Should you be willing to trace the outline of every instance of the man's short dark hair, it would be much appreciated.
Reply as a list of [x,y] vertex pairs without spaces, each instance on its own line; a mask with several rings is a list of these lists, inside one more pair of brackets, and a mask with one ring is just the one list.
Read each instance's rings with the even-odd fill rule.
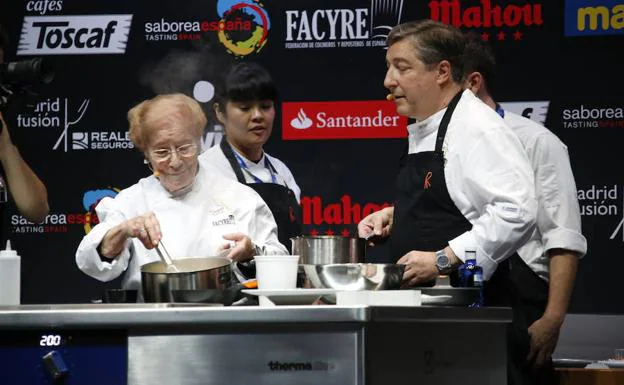
[[387,46],[389,47],[400,41],[408,39],[418,52],[418,58],[427,66],[435,65],[443,60],[447,60],[451,64],[452,78],[456,83],[460,83],[464,77],[463,64],[463,55],[465,43],[465,36],[460,30],[452,26],[433,20],[428,19],[403,23],[396,26],[391,30],[387,38]]
[[495,88],[496,82],[496,75],[497,67],[496,60],[490,45],[481,39],[480,35],[473,33],[466,33],[467,41],[464,54],[464,67],[466,76],[473,72],[479,72],[484,79],[486,88],[491,95]]

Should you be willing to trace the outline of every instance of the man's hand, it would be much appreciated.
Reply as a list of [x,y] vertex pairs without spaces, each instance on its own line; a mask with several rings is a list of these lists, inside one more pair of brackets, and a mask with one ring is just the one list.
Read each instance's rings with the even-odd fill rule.
[[234,261],[239,262],[244,262],[252,259],[254,255],[254,249],[253,244],[250,238],[246,235],[242,233],[230,233],[228,234],[224,234],[223,238],[229,241],[233,241],[223,244],[219,249],[219,251],[230,249],[232,250],[230,252],[227,257]]
[[409,287],[413,286],[434,280],[438,277],[439,273],[435,264],[436,256],[436,252],[412,251],[401,257],[397,262],[397,264],[405,264],[406,268],[403,277],[402,287]]
[[385,238],[391,234],[394,209],[393,207],[387,207],[383,209],[368,215],[358,223],[358,233],[359,237],[369,240],[369,245],[374,247],[374,239]]
[[554,319],[544,316],[537,320],[527,329],[530,337],[530,350],[526,360],[532,364],[533,368],[537,369],[543,366],[551,356],[556,347],[562,322],[561,320]]

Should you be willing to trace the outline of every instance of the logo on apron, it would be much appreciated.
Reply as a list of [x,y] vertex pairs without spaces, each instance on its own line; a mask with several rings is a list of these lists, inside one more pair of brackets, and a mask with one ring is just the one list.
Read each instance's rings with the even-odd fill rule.
[[428,189],[431,187],[431,183],[430,180],[432,177],[432,172],[430,171],[426,174],[424,182],[424,189]]

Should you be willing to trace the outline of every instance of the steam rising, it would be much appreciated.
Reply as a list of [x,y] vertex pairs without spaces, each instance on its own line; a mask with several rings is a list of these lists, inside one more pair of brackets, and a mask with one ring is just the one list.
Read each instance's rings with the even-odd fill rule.
[[[149,89],[155,94],[174,93],[179,92],[194,97],[194,91],[198,82],[208,82],[218,89],[226,70],[233,60],[222,49],[212,49],[210,44],[203,42],[197,49],[181,50],[172,50],[161,59],[145,64],[141,70],[140,83]],[[212,99],[203,98],[199,101],[208,119],[207,131],[212,131],[214,126],[217,122],[212,107]]]

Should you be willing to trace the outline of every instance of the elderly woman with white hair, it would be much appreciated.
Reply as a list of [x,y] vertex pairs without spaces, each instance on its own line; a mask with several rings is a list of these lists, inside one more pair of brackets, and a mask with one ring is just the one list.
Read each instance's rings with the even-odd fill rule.
[[211,256],[231,247],[229,258],[237,262],[249,261],[256,254],[287,254],[286,248],[278,242],[276,225],[272,213],[258,194],[249,187],[223,177],[198,163],[198,157],[206,118],[199,104],[191,98],[182,94],[170,94],[143,101],[128,112],[130,137],[138,149],[142,151],[153,172],[151,176],[141,179],[135,184],[123,190],[114,198],[103,198],[95,208],[100,222],[82,240],[76,253],[77,266],[85,273],[101,281],[110,281],[125,272],[122,285],[126,289],[141,289],[141,265],[160,260],[155,248],[161,240],[172,258]]

